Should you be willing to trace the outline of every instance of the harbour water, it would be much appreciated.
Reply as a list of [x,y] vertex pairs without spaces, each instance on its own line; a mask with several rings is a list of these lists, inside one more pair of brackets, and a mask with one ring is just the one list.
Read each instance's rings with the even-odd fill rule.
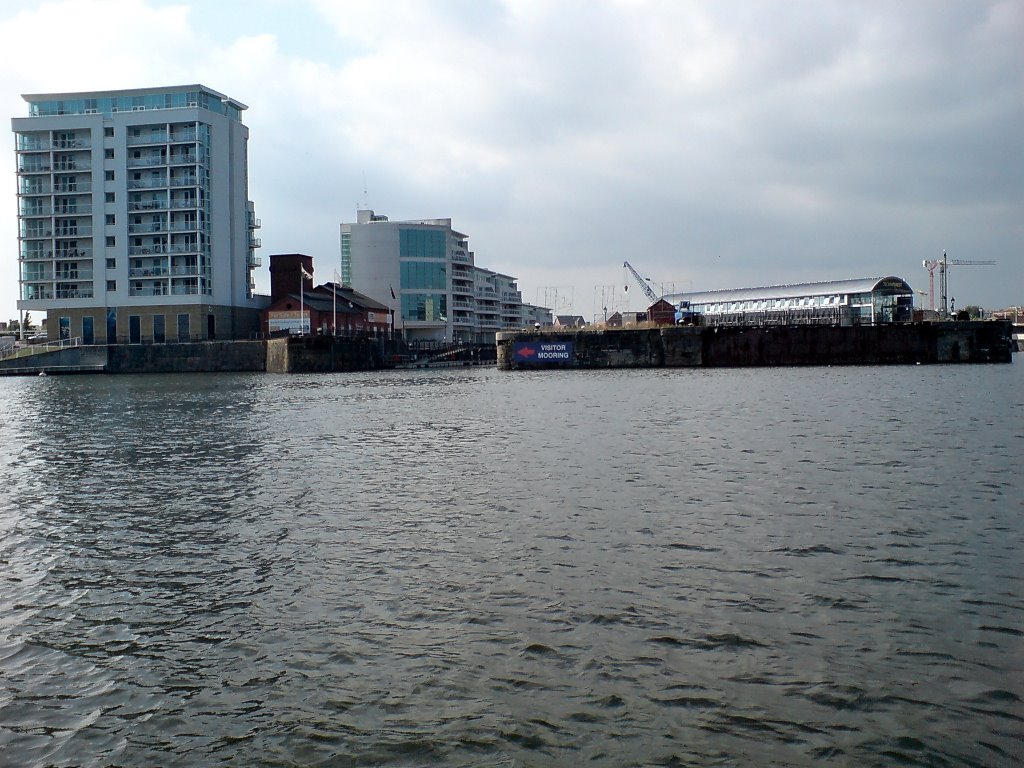
[[0,766],[245,766],[1018,765],[1024,753],[1024,359],[1011,365],[509,373],[485,368],[307,376],[223,375],[0,378]]

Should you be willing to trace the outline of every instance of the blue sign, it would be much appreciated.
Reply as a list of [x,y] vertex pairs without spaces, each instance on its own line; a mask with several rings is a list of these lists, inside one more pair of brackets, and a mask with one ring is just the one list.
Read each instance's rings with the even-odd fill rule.
[[533,341],[529,342],[515,342],[513,349],[513,362],[521,365],[542,364],[568,365],[573,362],[573,343],[565,341]]

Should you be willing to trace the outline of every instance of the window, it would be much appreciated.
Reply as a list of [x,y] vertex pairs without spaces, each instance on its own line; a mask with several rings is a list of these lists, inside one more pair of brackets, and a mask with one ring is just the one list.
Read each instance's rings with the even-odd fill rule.
[[104,130],[104,136],[107,137],[113,137],[114,135],[114,128],[112,127],[105,127]]
[[105,203],[115,203],[115,192],[106,192],[105,195]]
[[104,154],[105,159],[114,159],[114,148],[106,148]]
[[106,247],[115,247],[116,243],[116,239],[115,236],[106,236],[105,243]]
[[106,269],[116,269],[116,259],[112,258],[106,258]]
[[115,172],[112,170],[106,170],[105,173],[105,181],[114,181],[115,177]]
[[117,289],[116,284],[116,280],[108,280],[106,283],[106,290],[109,292],[115,292]]
[[105,219],[105,224],[109,226],[114,225],[116,221],[115,214],[106,214]]

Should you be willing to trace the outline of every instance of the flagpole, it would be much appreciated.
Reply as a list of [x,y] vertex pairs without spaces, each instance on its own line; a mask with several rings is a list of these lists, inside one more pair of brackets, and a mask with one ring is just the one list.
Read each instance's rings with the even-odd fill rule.
[[300,335],[305,336],[304,309],[304,284],[305,270],[300,268]]

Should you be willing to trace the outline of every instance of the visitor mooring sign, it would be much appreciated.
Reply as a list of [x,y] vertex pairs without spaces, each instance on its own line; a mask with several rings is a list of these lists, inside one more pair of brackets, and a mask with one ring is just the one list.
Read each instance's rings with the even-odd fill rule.
[[571,364],[573,359],[573,342],[550,342],[530,341],[532,342],[514,342],[513,355],[514,362],[520,364]]

